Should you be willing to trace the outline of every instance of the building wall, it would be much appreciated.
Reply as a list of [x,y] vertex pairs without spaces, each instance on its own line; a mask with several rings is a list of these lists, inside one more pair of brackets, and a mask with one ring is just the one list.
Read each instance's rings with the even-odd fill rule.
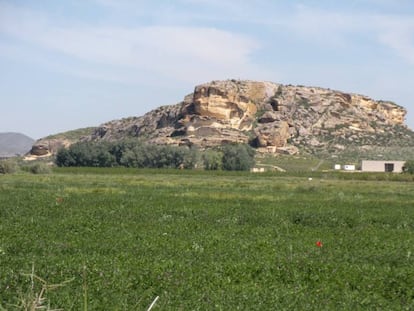
[[394,166],[393,172],[400,173],[402,172],[402,169],[405,163],[405,161],[362,161],[362,166],[361,170],[367,172],[385,172],[386,170],[385,171],[386,164],[393,164]]

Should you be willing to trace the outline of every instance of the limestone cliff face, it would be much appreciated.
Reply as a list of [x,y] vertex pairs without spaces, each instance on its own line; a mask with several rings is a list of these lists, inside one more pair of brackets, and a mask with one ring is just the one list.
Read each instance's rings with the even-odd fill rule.
[[141,117],[124,119],[107,123],[98,128],[89,140],[113,140],[128,136],[143,137],[151,142],[159,144],[194,145],[204,148],[232,142],[249,143],[261,152],[282,153],[296,153],[300,149],[310,152],[329,148],[333,151],[343,150],[348,143],[375,144],[379,134],[390,133],[397,128],[411,132],[404,126],[405,109],[390,102],[374,100],[362,95],[346,93],[315,87],[284,85],[268,82],[226,80],[207,83],[195,87],[194,92],[177,105],[161,107]]
[[86,136],[82,140],[115,140],[130,137],[140,137],[152,143],[197,146],[204,148],[235,142],[249,143],[262,152],[294,154],[300,150],[305,152],[316,153],[323,151],[334,153],[343,150],[350,144],[363,146],[368,145],[400,143],[407,139],[414,144],[414,133],[404,125],[405,109],[391,102],[374,100],[362,95],[346,93],[315,87],[285,85],[269,82],[228,80],[212,82],[196,86],[193,93],[186,96],[182,102],[175,105],[160,107],[140,117],[134,117],[108,122],[95,129],[92,135]]
[[257,110],[256,104],[252,101],[252,97],[242,93],[237,89],[231,88],[231,83],[227,88],[214,85],[203,85],[195,87],[192,103],[191,103],[194,114],[221,121],[226,127],[242,130],[251,130],[251,124]]

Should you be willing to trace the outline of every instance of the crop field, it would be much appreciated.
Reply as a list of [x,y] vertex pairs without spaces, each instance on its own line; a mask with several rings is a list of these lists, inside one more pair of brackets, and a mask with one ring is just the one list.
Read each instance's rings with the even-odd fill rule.
[[0,176],[0,310],[32,310],[36,308],[72,310],[148,310],[152,302],[158,297],[151,310],[414,310],[414,182],[394,177],[381,180],[362,180],[358,174],[329,175],[295,176],[281,173],[269,174],[111,169],[59,169],[48,175],[17,174]]

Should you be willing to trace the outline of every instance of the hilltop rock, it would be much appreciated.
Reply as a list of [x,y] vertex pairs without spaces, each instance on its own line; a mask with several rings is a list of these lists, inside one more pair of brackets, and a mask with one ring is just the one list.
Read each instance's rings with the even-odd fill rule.
[[97,128],[93,127],[84,128],[73,130],[66,132],[53,135],[37,140],[32,146],[26,158],[29,159],[32,155],[34,158],[39,157],[45,157],[50,156],[54,154],[61,148],[67,148],[72,144],[79,141],[84,140],[89,138],[91,134],[96,132]]
[[70,146],[73,142],[67,139],[41,139],[36,142],[32,147],[30,151],[30,154],[36,156],[49,156],[55,153],[61,148]]
[[194,146],[201,148],[207,148],[230,143],[249,143],[260,152],[296,154],[300,151],[313,154],[324,153],[334,154],[344,152],[350,144],[356,146],[395,144],[414,145],[414,133],[403,124],[407,110],[389,101],[377,101],[362,95],[345,93],[322,88],[286,85],[269,82],[228,80],[214,81],[196,86],[193,93],[186,96],[183,101],[175,105],[160,107],[140,117],[131,117],[106,123],[95,129],[91,135],[86,135],[82,140],[95,141],[105,140],[112,141],[132,137],[139,137],[151,143]]
[[112,140],[130,136],[135,137],[144,137],[151,142],[159,144],[194,145],[204,148],[234,142],[249,143],[260,151],[275,153],[282,149],[284,153],[296,153],[300,148],[312,153],[321,148],[343,146],[344,140],[351,141],[361,139],[375,143],[375,137],[395,126],[404,127],[405,109],[390,102],[373,100],[363,95],[351,94],[315,87],[293,86],[267,82],[228,80],[224,81],[215,81],[197,86],[192,94],[186,96],[183,102],[172,106],[161,107],[152,111],[141,117],[130,118],[109,122],[99,127],[89,140]]

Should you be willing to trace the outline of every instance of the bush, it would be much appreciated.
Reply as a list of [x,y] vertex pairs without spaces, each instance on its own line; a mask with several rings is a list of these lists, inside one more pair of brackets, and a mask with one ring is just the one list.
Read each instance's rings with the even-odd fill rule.
[[29,172],[35,174],[48,174],[52,171],[50,166],[45,163],[36,163],[29,167]]
[[76,161],[73,157],[71,152],[68,149],[62,148],[57,152],[55,162],[55,164],[60,167],[69,167],[76,166]]
[[213,150],[207,150],[203,153],[202,160],[203,158],[204,169],[207,170],[220,170],[222,167],[222,162],[223,154],[220,152]]
[[411,174],[414,174],[414,160],[409,160],[407,161],[406,161],[403,167],[403,172]]
[[5,160],[0,161],[0,174],[11,174],[15,173],[18,169],[18,165],[17,165],[16,161],[9,159]]
[[251,169],[254,165],[254,158],[255,152],[253,148],[246,144],[233,144],[229,145],[224,145],[223,149],[222,168],[225,170],[246,171]]

